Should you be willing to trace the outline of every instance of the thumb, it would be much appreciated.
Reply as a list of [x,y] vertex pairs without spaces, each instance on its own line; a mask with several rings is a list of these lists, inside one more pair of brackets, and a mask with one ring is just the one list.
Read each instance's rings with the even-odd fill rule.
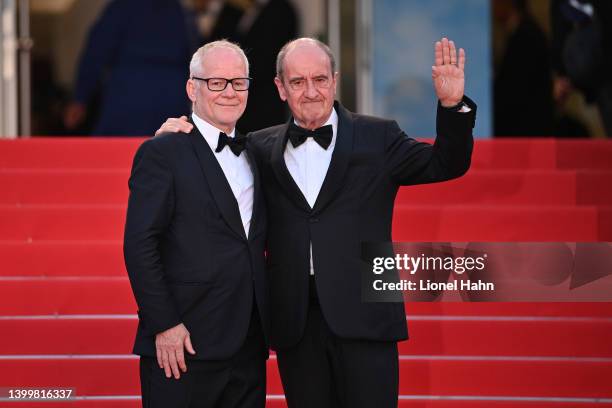
[[196,354],[196,353],[193,347],[190,339],[190,335],[189,334],[185,337],[184,344],[185,348],[189,353],[193,355]]
[[436,79],[439,75],[439,71],[438,67],[434,66],[432,66],[432,78]]

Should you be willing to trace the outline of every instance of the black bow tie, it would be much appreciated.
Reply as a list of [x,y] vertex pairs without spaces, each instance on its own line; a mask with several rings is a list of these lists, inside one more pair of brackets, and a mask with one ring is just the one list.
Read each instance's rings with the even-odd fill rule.
[[331,143],[333,135],[333,130],[332,125],[327,125],[311,131],[298,126],[292,123],[289,128],[289,138],[293,146],[297,147],[306,141],[307,137],[312,137],[323,149],[327,149]]
[[217,147],[214,152],[218,153],[221,152],[225,146],[229,146],[232,152],[237,156],[239,156],[246,146],[246,136],[239,136],[232,138],[228,137],[225,133],[221,132],[219,134]]

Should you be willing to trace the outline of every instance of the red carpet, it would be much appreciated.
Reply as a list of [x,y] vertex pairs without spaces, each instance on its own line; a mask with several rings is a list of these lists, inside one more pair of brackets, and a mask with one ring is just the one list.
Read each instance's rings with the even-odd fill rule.
[[[99,407],[134,408],[140,406],[136,359],[130,355],[135,325],[135,304],[124,269],[121,248],[129,171],[132,157],[141,140],[127,139],[65,139],[0,140],[0,350],[0,385],[4,387],[75,387],[78,399],[68,402],[27,403],[28,407]],[[400,344],[401,408],[612,407],[612,305],[608,303],[411,303],[406,306],[411,339]],[[603,141],[497,140],[476,143],[472,169],[464,178],[441,184],[402,188],[398,195],[394,220],[394,241],[612,241],[612,189],[606,187],[612,177],[612,144]],[[286,407],[274,357],[269,362],[268,407]],[[26,405],[0,400],[0,407],[22,407]]]

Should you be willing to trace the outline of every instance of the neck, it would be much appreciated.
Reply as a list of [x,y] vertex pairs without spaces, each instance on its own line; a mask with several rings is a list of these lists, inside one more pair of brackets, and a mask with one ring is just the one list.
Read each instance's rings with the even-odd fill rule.
[[212,126],[225,133],[228,135],[235,129],[236,122],[230,125],[225,125],[217,123],[204,116],[200,114],[194,110],[193,113],[197,115],[197,117],[206,122]]
[[312,130],[314,130],[323,126],[331,116],[333,111],[329,111],[322,119],[318,119],[310,121],[304,121],[297,118],[294,118],[297,125],[305,129]]

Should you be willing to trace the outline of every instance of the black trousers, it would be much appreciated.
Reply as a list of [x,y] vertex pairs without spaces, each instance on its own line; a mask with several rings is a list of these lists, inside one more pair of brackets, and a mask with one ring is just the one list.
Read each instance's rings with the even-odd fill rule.
[[[277,350],[278,365],[287,401],[289,408],[387,408],[398,407],[399,369],[397,343],[343,339],[338,337],[331,331],[324,318],[319,306],[315,290],[311,289],[310,306],[304,336],[297,345],[289,349]],[[311,288],[314,283],[311,279]]]
[[242,347],[231,359],[215,361],[187,360],[187,373],[181,373],[181,379],[167,378],[154,357],[140,357],[140,370],[142,401],[143,408],[264,408],[266,395],[266,361],[268,354],[257,309],[253,304],[253,312],[247,337]]

